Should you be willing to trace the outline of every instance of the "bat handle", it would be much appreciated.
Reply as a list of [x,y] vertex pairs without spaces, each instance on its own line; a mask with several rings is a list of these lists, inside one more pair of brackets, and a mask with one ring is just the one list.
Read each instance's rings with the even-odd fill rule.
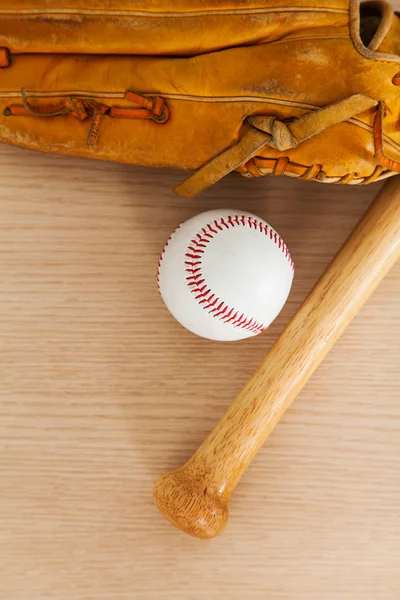
[[400,177],[395,177],[387,182],[361,221],[269,352],[255,373],[208,437],[188,462],[178,470],[162,476],[156,484],[154,492],[155,501],[163,515],[183,531],[196,537],[209,538],[216,536],[224,529],[228,519],[228,501],[241,476],[270,433],[343,331],[400,255]]

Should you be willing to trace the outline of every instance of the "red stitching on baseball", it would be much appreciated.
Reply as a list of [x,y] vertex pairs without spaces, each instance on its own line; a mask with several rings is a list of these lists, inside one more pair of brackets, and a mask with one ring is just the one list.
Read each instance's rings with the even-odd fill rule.
[[[228,306],[211,292],[202,273],[202,256],[209,242],[221,231],[239,226],[247,226],[256,230],[270,238],[286,257],[290,267],[294,273],[294,264],[288,248],[280,236],[267,225],[257,219],[247,218],[243,215],[236,215],[228,215],[225,221],[224,217],[216,219],[201,229],[201,234],[199,233],[192,239],[185,255],[186,260],[184,260],[187,283],[199,304],[215,318],[236,327],[256,334],[262,332],[267,328],[264,324],[246,316],[233,308]],[[158,284],[159,290],[160,270],[161,264],[167,247],[173,235],[172,234],[162,250],[158,264]]]

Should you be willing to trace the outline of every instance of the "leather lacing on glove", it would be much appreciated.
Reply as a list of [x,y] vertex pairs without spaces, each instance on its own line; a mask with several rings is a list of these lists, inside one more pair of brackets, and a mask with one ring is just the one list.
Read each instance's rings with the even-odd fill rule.
[[102,117],[106,115],[113,118],[142,119],[150,119],[160,124],[165,123],[169,118],[169,110],[162,98],[158,96],[145,96],[128,89],[124,95],[125,99],[130,101],[136,105],[135,107],[128,107],[108,106],[93,99],[76,96],[70,96],[53,105],[43,106],[34,106],[29,102],[26,90],[21,89],[22,105],[10,105],[4,111],[4,116],[21,116],[54,117],[62,115],[69,115],[81,121],[91,118],[91,123],[87,141],[87,145],[94,146],[98,138]]

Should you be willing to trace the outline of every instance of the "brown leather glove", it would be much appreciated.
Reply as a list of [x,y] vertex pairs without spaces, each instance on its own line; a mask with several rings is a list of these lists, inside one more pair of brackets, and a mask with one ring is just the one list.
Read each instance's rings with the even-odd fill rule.
[[42,0],[2,0],[0,11],[0,141],[37,150],[151,166],[177,167],[197,172],[175,190],[183,196],[192,196],[235,169],[247,177],[273,174],[331,183],[366,184],[400,172],[400,19],[384,1],[361,3],[357,0],[165,0]]

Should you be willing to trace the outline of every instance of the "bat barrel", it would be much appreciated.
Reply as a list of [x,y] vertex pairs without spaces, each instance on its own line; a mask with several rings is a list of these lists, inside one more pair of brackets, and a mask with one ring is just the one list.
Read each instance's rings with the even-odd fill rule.
[[181,469],[163,476],[157,483],[155,489],[155,500],[162,514],[181,529],[194,536],[205,538],[213,537],[222,531],[227,523],[229,498],[243,473],[259,449],[335,342],[400,255],[400,177],[395,177],[385,185],[359,224],[265,358],[255,373],[209,436],[193,456]]

